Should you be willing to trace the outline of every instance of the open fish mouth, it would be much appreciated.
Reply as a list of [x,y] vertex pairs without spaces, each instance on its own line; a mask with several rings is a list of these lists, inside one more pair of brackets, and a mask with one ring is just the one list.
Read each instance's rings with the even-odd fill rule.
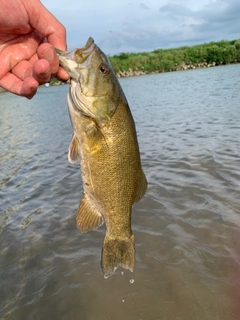
[[93,51],[96,46],[92,37],[89,37],[89,38],[86,44],[83,48],[77,49],[75,51],[75,56],[77,60],[78,64],[83,64]]
[[96,46],[92,37],[89,37],[89,38],[85,46],[81,48],[75,49],[71,51],[63,51],[59,49],[55,48],[55,50],[59,58],[60,63],[63,68],[68,72],[71,78],[77,81],[78,79],[79,74],[77,70],[77,68],[84,68],[85,65],[84,65],[86,61],[91,54],[94,50]]
[[84,115],[92,118],[96,118],[96,116],[91,110],[90,106],[92,102],[90,97],[86,97],[82,92],[80,77],[80,70],[86,68],[90,62],[90,57],[96,47],[96,46],[92,37],[89,37],[88,41],[84,47],[75,49],[71,51],[62,51],[58,49],[55,49],[57,54],[59,58],[60,64],[69,74],[73,81],[71,87],[71,94],[68,99],[70,104]]
[[[59,58],[60,64],[69,74],[71,79],[71,83],[69,93],[69,105],[76,110],[78,110],[82,114],[95,120],[102,124],[110,120],[116,109],[115,102],[120,94],[124,100],[124,96],[116,78],[114,78],[114,72],[109,61],[106,56],[97,45],[95,45],[93,38],[90,37],[84,47],[75,49],[76,50],[64,52],[56,49]],[[116,88],[117,95],[112,96],[114,88]],[[109,96],[113,97],[110,100]]]

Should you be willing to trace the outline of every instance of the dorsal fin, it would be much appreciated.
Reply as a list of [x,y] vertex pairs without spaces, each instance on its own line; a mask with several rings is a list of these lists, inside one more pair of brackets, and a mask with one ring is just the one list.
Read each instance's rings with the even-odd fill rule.
[[73,164],[79,161],[80,161],[80,153],[79,142],[76,136],[73,133],[72,139],[70,143],[68,154],[68,159],[71,164]]
[[77,228],[82,232],[87,232],[91,230],[95,229],[102,225],[104,222],[103,216],[92,206],[86,194],[84,194],[79,206],[76,218]]

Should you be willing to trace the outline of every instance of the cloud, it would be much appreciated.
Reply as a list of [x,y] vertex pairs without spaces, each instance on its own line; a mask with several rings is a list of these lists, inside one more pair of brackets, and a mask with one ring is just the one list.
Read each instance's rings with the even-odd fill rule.
[[237,0],[218,0],[220,1],[215,1],[211,3],[207,6],[198,12],[196,14],[207,22],[215,22],[219,23],[223,25],[227,22],[239,22],[240,6],[240,2]]
[[140,3],[140,7],[143,9],[149,10],[150,8],[144,3]]
[[181,6],[175,2],[170,1],[159,9],[161,13],[166,14],[171,21],[178,21],[180,29],[182,30],[180,39],[175,39],[175,44],[179,44],[185,42],[187,44],[192,42],[199,43],[199,42],[216,41],[224,39],[240,38],[240,21],[239,17],[240,9],[240,4],[239,0],[219,0],[217,1],[211,1],[204,5],[204,7],[200,9],[194,10],[189,7]]
[[193,11],[189,8],[184,5],[177,4],[172,2],[170,2],[160,7],[159,11],[162,13],[167,13],[170,18],[177,17],[184,17],[191,16],[193,15]]
[[203,0],[199,1],[193,0],[155,0],[128,0],[114,1],[104,0],[100,1],[92,0],[81,2],[78,0],[71,0],[71,3],[63,2],[59,6],[59,1],[55,0],[42,0],[46,6],[65,26],[67,30],[68,48],[72,49],[76,47],[83,46],[86,42],[89,36],[92,36],[97,44],[108,54],[117,54],[123,52],[136,52],[151,51],[158,48],[167,48],[185,45],[190,45],[212,41],[236,39],[240,38],[240,21],[239,17],[240,9],[240,0]]

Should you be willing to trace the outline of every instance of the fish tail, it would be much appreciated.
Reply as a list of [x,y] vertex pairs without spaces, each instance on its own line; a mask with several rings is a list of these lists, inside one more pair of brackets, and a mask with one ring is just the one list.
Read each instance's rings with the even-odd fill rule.
[[102,260],[101,264],[105,279],[113,274],[118,267],[121,267],[125,269],[130,269],[128,270],[133,271],[135,260],[134,234],[129,237],[129,238],[125,239],[121,239],[113,238],[106,236],[104,240],[102,252]]

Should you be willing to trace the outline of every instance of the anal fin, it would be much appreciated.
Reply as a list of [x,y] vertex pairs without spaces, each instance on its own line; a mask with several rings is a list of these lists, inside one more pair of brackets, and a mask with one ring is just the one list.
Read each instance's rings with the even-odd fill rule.
[[77,228],[82,232],[87,232],[91,230],[95,229],[102,225],[104,222],[103,216],[92,206],[89,200],[86,195],[87,194],[84,194],[79,206],[76,218]]

